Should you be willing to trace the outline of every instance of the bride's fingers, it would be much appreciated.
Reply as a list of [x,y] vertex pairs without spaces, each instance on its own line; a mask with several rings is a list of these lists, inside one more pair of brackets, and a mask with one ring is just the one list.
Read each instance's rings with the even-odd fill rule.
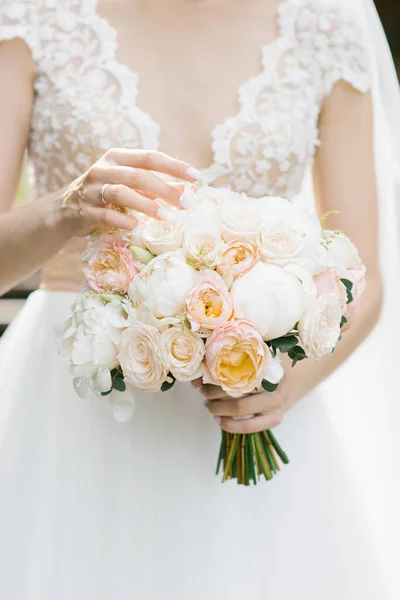
[[105,203],[120,207],[121,208],[127,208],[132,209],[156,219],[161,219],[158,213],[160,209],[158,205],[153,201],[124,185],[118,184],[117,185],[109,184],[105,189],[103,195]]
[[201,392],[204,397],[210,401],[212,400],[227,399],[232,398],[222,390],[222,388],[218,386],[210,384],[199,385],[201,386],[196,385],[195,387],[201,387]]
[[280,411],[268,413],[258,415],[250,419],[244,419],[238,420],[227,417],[216,417],[222,429],[230,433],[246,434],[259,432],[271,429],[275,427],[281,423],[283,417]]
[[138,221],[134,216],[126,214],[104,207],[104,208],[92,205],[85,205],[81,211],[82,217],[87,223],[89,227],[93,224],[93,230],[104,225],[110,228],[116,228],[131,231],[137,226]]
[[160,198],[173,205],[182,208],[180,201],[182,195],[180,191],[172,185],[167,183],[152,173],[145,170],[126,167],[117,166],[102,170],[101,175],[101,182],[110,184],[123,185],[136,191],[141,190],[143,196],[154,198]]
[[258,395],[251,395],[240,398],[234,398],[209,401],[207,406],[210,412],[215,416],[219,416],[242,417],[247,415],[274,411],[279,410],[276,398],[270,397],[265,394]]
[[106,160],[111,164],[132,167],[149,171],[154,171],[167,174],[174,178],[180,179],[186,181],[196,181],[200,179],[201,175],[200,171],[191,166],[190,164],[171,157],[163,153],[156,151],[130,150],[122,149],[113,149],[106,153]]

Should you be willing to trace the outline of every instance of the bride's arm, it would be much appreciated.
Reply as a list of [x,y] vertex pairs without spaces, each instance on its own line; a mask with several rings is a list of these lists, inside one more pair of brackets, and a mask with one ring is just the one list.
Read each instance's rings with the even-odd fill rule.
[[[110,209],[110,204],[123,208],[127,207],[155,218],[163,218],[158,206],[153,200],[158,197],[180,208],[185,207],[179,188],[168,184],[153,173],[164,173],[176,179],[191,181],[198,179],[200,173],[188,164],[158,152],[135,150],[112,149],[85,173],[65,188],[40,198],[30,205],[7,213],[13,203],[18,183],[21,166],[29,135],[34,95],[33,88],[35,69],[29,49],[21,39],[0,44],[0,275],[0,294],[31,274],[49,258],[62,248],[71,237],[85,235],[102,226],[132,229],[138,223],[134,217]],[[100,192],[105,183],[109,185],[103,194],[107,207],[101,201]]]
[[[378,262],[377,197],[374,172],[372,103],[370,94],[361,94],[344,82],[339,82],[325,103],[320,120],[320,144],[315,163],[316,188],[319,212],[323,214],[331,210],[340,211],[340,215],[331,217],[328,224],[330,229],[346,230],[349,236],[356,245],[367,268],[367,286],[354,324],[343,335],[343,339],[337,346],[334,353],[319,362],[308,360],[298,363],[294,369],[286,369],[287,374],[276,392],[259,394],[236,400],[232,399],[213,401],[221,396],[221,390],[213,386],[203,386],[203,392],[209,400],[208,407],[218,420],[222,417],[222,428],[232,432],[244,432],[257,431],[276,426],[284,417],[284,412],[318,385],[343,363],[372,330],[378,319],[382,303],[382,284]],[[240,421],[232,420],[231,416],[240,416],[259,413],[266,413],[250,420]]]

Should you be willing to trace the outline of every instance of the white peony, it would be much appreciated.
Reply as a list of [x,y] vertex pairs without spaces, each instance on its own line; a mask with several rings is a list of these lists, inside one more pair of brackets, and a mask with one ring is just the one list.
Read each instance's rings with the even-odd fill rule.
[[189,293],[195,286],[198,275],[196,271],[187,264],[181,252],[163,254],[157,257],[144,267],[131,283],[129,289],[129,296],[135,306],[139,307],[144,303],[154,318],[173,317],[184,312],[184,304]]
[[342,318],[342,311],[339,299],[335,294],[324,294],[317,299],[313,305],[303,315],[298,324],[299,337],[301,344],[309,358],[317,360],[332,352],[336,345],[340,336],[340,325]]
[[201,337],[197,334],[185,328],[174,326],[164,331],[161,336],[161,350],[163,361],[167,368],[178,381],[185,382],[191,381],[202,376],[203,372],[204,343]]
[[255,326],[265,341],[280,337],[291,331],[303,314],[306,306],[306,295],[302,284],[297,275],[278,266],[259,262],[254,267],[251,271],[234,281],[231,290],[231,295],[234,307],[235,318],[245,319]]
[[109,294],[104,295],[104,301],[94,295],[84,294],[76,298],[69,313],[64,321],[57,329],[57,342],[60,355],[69,360],[71,373],[74,379],[74,385],[77,392],[81,397],[87,397],[90,388],[99,393],[111,390],[111,376],[110,371],[119,365],[117,356],[119,341],[124,330],[128,325],[130,310],[130,304],[119,297]]
[[125,330],[121,337],[118,359],[127,382],[132,384],[142,390],[151,391],[155,392],[160,390],[162,383],[166,380],[168,371],[163,361],[161,353],[161,335],[156,328],[142,323],[136,320],[129,328]]
[[182,247],[183,237],[183,232],[180,222],[176,219],[171,219],[167,221],[158,221],[154,220],[150,222],[143,228],[142,235],[142,240],[148,250],[155,255],[159,255],[168,252],[178,250]]

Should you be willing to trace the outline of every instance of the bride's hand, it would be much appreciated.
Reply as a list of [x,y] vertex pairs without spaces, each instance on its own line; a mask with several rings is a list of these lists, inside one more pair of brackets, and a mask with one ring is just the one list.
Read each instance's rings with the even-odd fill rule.
[[[218,386],[206,384],[202,385],[200,379],[193,383],[194,387],[199,388],[204,397],[208,409],[223,429],[228,432],[245,434],[258,432],[270,429],[281,423],[287,408],[291,403],[288,399],[288,393],[283,380],[275,392],[256,392],[240,398],[233,398],[229,396]],[[242,418],[250,415],[255,415],[250,418]]]
[[131,230],[137,225],[136,217],[117,210],[110,210],[111,205],[120,209],[132,209],[156,219],[163,218],[155,199],[159,198],[178,208],[185,208],[185,204],[182,200],[182,193],[179,188],[164,181],[153,172],[158,172],[180,180],[191,182],[198,180],[201,172],[186,163],[156,151],[111,149],[84,174],[63,190],[60,209],[74,225],[74,235],[85,235],[102,226],[114,227]]

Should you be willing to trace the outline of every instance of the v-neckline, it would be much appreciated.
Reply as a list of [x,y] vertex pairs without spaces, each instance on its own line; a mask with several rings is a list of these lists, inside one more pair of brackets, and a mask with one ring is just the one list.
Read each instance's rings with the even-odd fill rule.
[[[276,15],[277,35],[267,43],[262,45],[260,49],[260,72],[256,75],[251,75],[240,84],[235,92],[238,108],[235,114],[227,116],[222,122],[215,125],[210,132],[210,145],[213,157],[210,165],[200,168],[205,180],[209,181],[222,174],[219,168],[219,162],[217,159],[217,132],[226,127],[228,123],[239,122],[242,115],[245,110],[242,100],[242,92],[252,81],[262,77],[265,71],[268,60],[267,56],[274,53],[275,48],[283,44],[287,33],[284,26],[283,17],[284,10],[288,5],[297,0],[281,0],[276,9]],[[108,39],[113,41],[114,48],[112,50],[114,64],[119,68],[122,69],[136,81],[136,96],[134,100],[134,106],[154,134],[154,149],[158,150],[160,146],[160,139],[162,130],[162,126],[149,112],[142,108],[137,101],[137,97],[140,84],[140,80],[138,72],[124,62],[118,59],[119,41],[119,33],[116,27],[111,23],[107,17],[101,15],[99,11],[99,0],[91,0],[91,4],[94,17],[102,24],[103,32],[108,31],[109,35]]]

